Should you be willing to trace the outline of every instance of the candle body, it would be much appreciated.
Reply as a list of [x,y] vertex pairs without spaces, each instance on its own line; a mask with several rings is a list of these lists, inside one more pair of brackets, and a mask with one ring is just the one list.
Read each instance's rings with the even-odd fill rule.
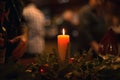
[[70,40],[69,35],[58,35],[58,51],[59,57],[61,61],[64,61],[66,56],[67,51]]

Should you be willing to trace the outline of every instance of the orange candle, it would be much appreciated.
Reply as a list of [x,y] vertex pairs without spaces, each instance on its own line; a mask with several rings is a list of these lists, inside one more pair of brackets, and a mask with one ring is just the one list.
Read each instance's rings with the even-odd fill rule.
[[58,51],[59,57],[61,61],[64,61],[66,56],[68,45],[70,41],[69,35],[65,35],[65,29],[62,30],[63,35],[59,35],[57,36],[58,40]]

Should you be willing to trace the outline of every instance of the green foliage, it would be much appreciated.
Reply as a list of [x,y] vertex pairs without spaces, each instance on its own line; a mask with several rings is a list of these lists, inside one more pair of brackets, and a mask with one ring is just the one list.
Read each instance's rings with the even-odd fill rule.
[[[120,58],[110,55],[102,56],[98,55],[97,54],[95,58],[93,57],[92,57],[94,53],[93,54],[92,50],[88,51],[89,52],[84,51],[83,54],[79,54],[77,53],[71,58],[65,58],[67,59],[63,62],[60,62],[57,52],[54,48],[53,51],[49,53],[45,53],[42,55],[40,55],[36,58],[37,62],[38,63],[33,63],[26,67],[26,68],[22,66],[19,64],[12,64],[11,66],[11,63],[7,64],[8,65],[6,66],[10,68],[5,68],[5,64],[2,68],[2,64],[0,67],[0,72],[1,70],[3,74],[0,75],[5,76],[5,79],[2,80],[6,80],[41,80],[120,80]],[[0,77],[1,79],[3,78],[1,77]],[[4,70],[5,69],[7,70]]]
[[[83,54],[79,55],[81,54],[76,54],[72,57],[74,58],[69,58],[67,59],[63,62],[59,62],[59,58],[56,51],[54,49],[52,53],[50,53],[42,55],[37,58],[38,62],[36,65],[39,65],[37,69],[36,70],[37,77],[36,78],[44,80],[111,80],[109,79],[113,80],[116,79],[114,80],[118,80],[120,79],[119,75],[120,75],[119,71],[118,73],[120,67],[120,63],[119,63],[120,61],[118,59],[120,58],[110,55],[106,55],[107,58],[104,59],[103,56],[101,57],[98,55],[97,54],[95,58],[92,57],[93,53],[92,50],[91,50],[87,52],[84,51]],[[45,72],[41,72],[40,69],[43,69],[44,71]],[[116,75],[115,75],[112,74],[116,73]],[[113,75],[114,76],[111,76],[109,75]],[[70,60],[73,59],[72,61]],[[36,67],[35,65],[34,67]]]

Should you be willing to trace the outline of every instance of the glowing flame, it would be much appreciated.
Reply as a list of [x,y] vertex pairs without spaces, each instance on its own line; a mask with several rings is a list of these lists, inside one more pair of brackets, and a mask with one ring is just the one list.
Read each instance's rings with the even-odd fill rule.
[[65,29],[63,27],[62,32],[62,34],[65,35]]

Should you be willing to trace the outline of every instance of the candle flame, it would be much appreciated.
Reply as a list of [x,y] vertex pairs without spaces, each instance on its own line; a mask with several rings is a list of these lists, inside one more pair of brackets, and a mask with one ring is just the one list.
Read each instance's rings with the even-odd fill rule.
[[62,32],[64,36],[65,34],[65,29],[63,27]]

